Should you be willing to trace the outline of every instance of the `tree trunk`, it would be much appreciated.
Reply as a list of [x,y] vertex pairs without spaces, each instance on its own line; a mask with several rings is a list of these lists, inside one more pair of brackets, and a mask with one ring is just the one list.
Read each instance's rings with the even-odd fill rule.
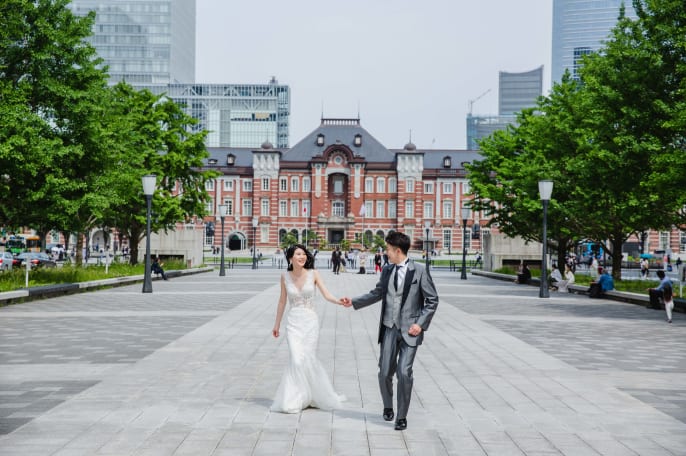
[[76,237],[76,241],[75,262],[76,266],[82,266],[84,261],[83,254],[84,236],[81,235],[81,233],[78,233]]
[[612,239],[612,276],[615,281],[620,281],[622,274],[621,268],[622,262],[622,253],[623,237],[619,236]]
[[138,264],[139,250],[139,246],[140,240],[144,239],[144,231],[137,227],[132,227],[129,234],[130,262],[131,265],[135,265]]

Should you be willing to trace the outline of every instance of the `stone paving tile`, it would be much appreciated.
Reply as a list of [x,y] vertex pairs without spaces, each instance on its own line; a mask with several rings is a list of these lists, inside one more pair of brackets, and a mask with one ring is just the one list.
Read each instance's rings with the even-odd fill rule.
[[[42,371],[56,381],[79,381],[79,375],[68,376],[62,367],[72,365],[90,385],[81,391],[61,392],[45,385],[44,392],[64,401],[0,439],[0,454],[117,454],[164,455],[181,454],[244,455],[323,454],[377,455],[624,454],[679,454],[686,445],[680,391],[686,391],[681,368],[685,355],[677,349],[660,358],[637,351],[624,354],[616,347],[633,344],[636,337],[654,342],[664,329],[660,314],[635,306],[569,295],[540,300],[535,289],[473,277],[461,282],[454,273],[434,272],[442,303],[415,364],[416,390],[408,419],[410,427],[400,434],[380,418],[381,407],[376,377],[378,306],[357,312],[326,304],[320,306],[321,329],[319,355],[337,390],[349,397],[342,410],[328,412],[311,409],[291,415],[269,413],[269,406],[288,356],[284,337],[274,341],[270,334],[278,292],[278,270],[242,271],[232,270],[222,279],[208,273],[154,284],[154,294],[145,297],[136,286],[35,302],[0,310],[0,322],[56,328],[61,319],[69,319],[78,344],[64,338],[52,346],[26,349],[23,363],[0,363],[0,383],[14,385],[33,380]],[[135,354],[140,345],[154,347],[147,355],[124,362],[95,363],[90,371],[70,358],[75,344],[89,345],[88,332],[80,327],[113,320],[115,330],[125,334],[128,319],[135,334],[149,333],[128,349]],[[356,295],[372,288],[376,277],[351,274],[337,276],[321,271],[332,293]],[[173,326],[188,324],[173,338],[158,320]],[[684,319],[676,318],[671,330],[683,337]],[[171,340],[154,349],[159,332]],[[18,339],[0,334],[0,345]],[[571,356],[587,366],[583,369],[563,356]],[[574,349],[547,344],[551,338]],[[3,376],[7,366],[18,367],[11,375]],[[0,401],[22,392],[10,390]]]

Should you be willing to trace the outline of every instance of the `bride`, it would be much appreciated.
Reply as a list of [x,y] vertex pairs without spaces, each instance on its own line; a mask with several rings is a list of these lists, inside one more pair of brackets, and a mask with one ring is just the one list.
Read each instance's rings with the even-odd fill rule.
[[287,336],[290,358],[270,410],[287,413],[297,413],[309,407],[313,407],[327,410],[340,408],[343,397],[336,393],[323,367],[316,356],[319,333],[319,322],[315,307],[315,292],[317,287],[327,301],[342,305],[342,301],[335,298],[325,286],[318,272],[314,268],[314,257],[303,245],[297,244],[287,249],[286,257],[289,264],[287,270],[281,276],[281,294],[279,299],[275,323],[272,333],[274,337],[279,337],[281,322],[288,297],[290,308],[286,320]]

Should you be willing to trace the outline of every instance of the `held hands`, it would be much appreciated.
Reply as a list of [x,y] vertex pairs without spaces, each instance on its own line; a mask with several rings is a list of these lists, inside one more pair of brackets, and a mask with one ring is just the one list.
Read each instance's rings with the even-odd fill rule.
[[339,304],[344,306],[345,307],[350,307],[352,306],[352,302],[351,298],[347,297],[343,297],[339,299]]

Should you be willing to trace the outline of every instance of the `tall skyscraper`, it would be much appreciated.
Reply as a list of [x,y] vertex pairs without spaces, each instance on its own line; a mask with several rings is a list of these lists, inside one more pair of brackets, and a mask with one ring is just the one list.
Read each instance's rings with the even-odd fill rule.
[[618,19],[621,5],[625,4],[627,17],[637,17],[630,0],[553,0],[552,60],[552,83],[559,82],[565,70],[569,70],[573,77],[577,77],[578,70],[583,55],[598,50],[609,36]]
[[90,11],[97,12],[91,41],[109,69],[111,85],[123,80],[137,89],[146,89],[156,94],[164,94],[181,105],[188,114],[199,121],[195,128],[209,130],[206,142],[207,147],[259,147],[265,140],[283,149],[289,144],[290,88],[279,84],[274,77],[268,84],[199,84],[195,82],[195,56],[196,0],[72,0],[71,9],[76,15],[85,15]]
[[516,114],[524,109],[536,106],[537,98],[543,94],[543,65],[530,71],[517,73],[505,72],[499,72],[499,111],[497,115],[484,116],[467,114],[467,150],[479,150],[478,141],[489,136],[496,131],[504,129],[516,122]]
[[76,15],[85,15],[90,11],[96,12],[93,37],[91,41],[109,69],[111,84],[124,80],[134,86],[145,84],[191,83],[195,81],[195,34],[196,0],[73,0],[70,7]]
[[533,70],[525,72],[515,73],[500,71],[499,76],[499,116],[515,115],[523,109],[533,107],[536,105],[537,98],[543,94],[543,65]]

